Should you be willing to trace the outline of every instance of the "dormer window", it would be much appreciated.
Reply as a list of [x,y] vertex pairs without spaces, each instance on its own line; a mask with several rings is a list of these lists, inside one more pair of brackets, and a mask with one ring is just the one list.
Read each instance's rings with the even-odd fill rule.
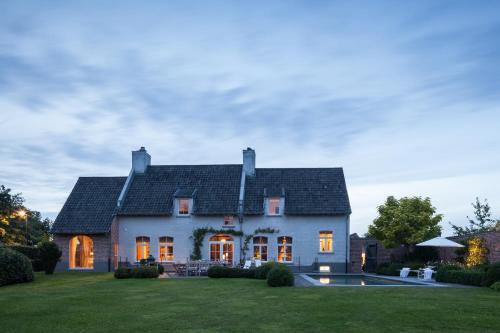
[[190,200],[186,198],[180,198],[182,199],[178,199],[178,215],[181,216],[185,216],[189,215],[189,202]]
[[281,215],[280,207],[280,203],[281,201],[279,197],[271,197],[273,198],[268,198],[268,215],[276,216]]

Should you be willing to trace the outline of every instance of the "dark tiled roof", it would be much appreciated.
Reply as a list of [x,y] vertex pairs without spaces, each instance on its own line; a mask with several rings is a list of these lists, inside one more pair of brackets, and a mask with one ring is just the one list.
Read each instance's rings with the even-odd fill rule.
[[80,177],[74,187],[53,225],[52,232],[61,234],[66,233],[86,233],[90,234],[101,233],[105,233],[109,231],[115,212],[117,200],[127,177]]
[[169,165],[167,166],[149,166],[145,174],[136,174],[127,193],[125,200],[118,214],[123,215],[171,215],[173,211],[173,198],[182,195],[193,198],[193,215],[214,215],[237,214],[242,165]]
[[337,215],[350,214],[351,210],[342,168],[257,168],[255,177],[246,177],[245,206],[244,213],[250,215],[258,215],[263,214],[264,195],[271,196],[281,196],[284,192],[285,202],[285,214],[290,215]]

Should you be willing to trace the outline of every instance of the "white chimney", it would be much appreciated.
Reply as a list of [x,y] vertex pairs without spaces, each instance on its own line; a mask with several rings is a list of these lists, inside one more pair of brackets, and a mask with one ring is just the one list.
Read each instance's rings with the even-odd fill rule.
[[136,151],[132,151],[132,170],[136,173],[144,173],[149,165],[151,164],[151,156],[149,155],[144,147],[141,147],[140,149]]
[[254,150],[248,147],[246,150],[243,150],[243,169],[246,175],[249,176],[255,176],[255,163],[256,155]]

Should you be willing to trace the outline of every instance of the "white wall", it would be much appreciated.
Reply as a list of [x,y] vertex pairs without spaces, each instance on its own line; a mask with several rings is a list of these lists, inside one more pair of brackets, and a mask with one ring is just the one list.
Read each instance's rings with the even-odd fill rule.
[[[280,233],[272,234],[261,234],[268,237],[268,253],[269,259],[277,258],[277,236],[293,236],[293,252],[294,264],[298,266],[298,260],[300,256],[300,265],[312,265],[317,257],[318,262],[339,263],[346,263],[346,236],[347,216],[320,216],[316,217],[308,216],[301,217],[295,216],[258,216],[252,217],[246,216],[243,225],[243,233],[248,234],[252,233],[258,228],[269,228],[279,229]],[[135,237],[140,236],[149,236],[151,253],[155,258],[159,258],[158,238],[162,236],[174,236],[174,255],[176,261],[185,261],[191,253],[193,246],[192,233],[194,229],[207,226],[216,229],[223,229],[223,217],[201,217],[197,216],[183,217],[172,216],[168,217],[122,217],[118,218],[119,238],[119,255],[123,261],[127,258],[131,262],[135,261]],[[325,254],[319,253],[319,234],[321,230],[333,230],[334,238],[333,253]],[[234,236],[234,261],[239,262],[240,237]],[[206,235],[201,253],[204,259],[209,258],[209,243],[208,238],[212,235]],[[250,242],[247,257],[251,257],[253,252],[252,242]],[[235,229],[239,231],[240,227],[235,217]]]

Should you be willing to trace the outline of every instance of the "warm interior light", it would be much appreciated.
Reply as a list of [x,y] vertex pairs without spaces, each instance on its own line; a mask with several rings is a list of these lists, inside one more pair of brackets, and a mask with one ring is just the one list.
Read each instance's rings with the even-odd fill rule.
[[330,266],[320,266],[319,268],[320,272],[330,272]]
[[330,278],[320,278],[320,283],[325,284],[329,284],[330,282]]

